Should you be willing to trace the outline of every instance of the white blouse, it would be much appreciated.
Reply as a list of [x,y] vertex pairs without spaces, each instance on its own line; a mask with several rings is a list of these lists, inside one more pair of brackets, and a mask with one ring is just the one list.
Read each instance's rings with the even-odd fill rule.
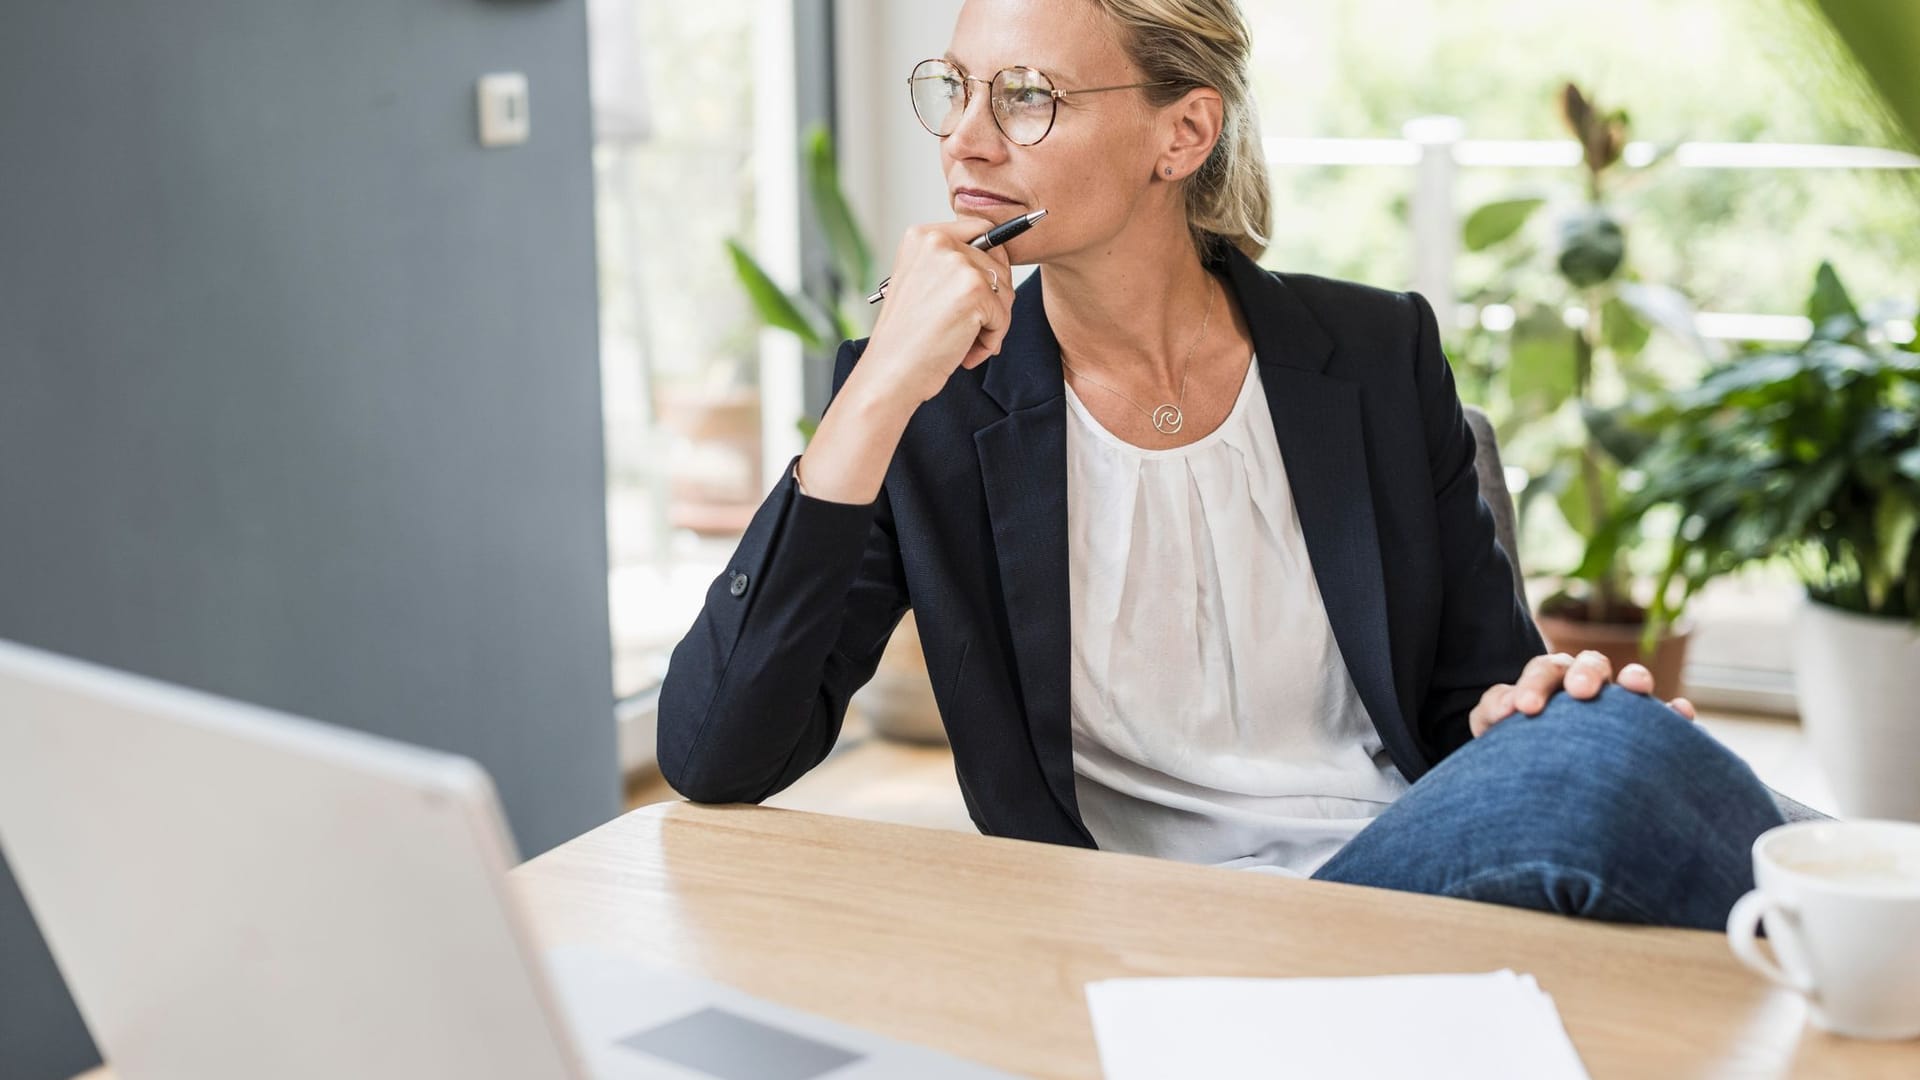
[[1135,447],[1102,428],[1069,386],[1067,447],[1071,636],[1070,702],[1077,797],[1084,822],[1102,849],[1307,877],[1409,786],[1386,755],[1342,660],[1311,567],[1256,363],[1250,361],[1238,398],[1222,426],[1189,446],[1159,451]]

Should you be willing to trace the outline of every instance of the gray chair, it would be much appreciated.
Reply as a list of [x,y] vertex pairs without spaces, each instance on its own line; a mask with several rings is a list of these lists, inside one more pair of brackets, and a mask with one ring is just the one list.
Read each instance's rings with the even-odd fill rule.
[[[1497,540],[1507,554],[1512,570],[1516,592],[1525,600],[1524,580],[1517,556],[1515,507],[1506,482],[1496,435],[1489,419],[1483,411],[1473,406],[1465,406],[1466,418],[1476,440],[1476,470],[1478,487],[1494,518]],[[1774,791],[1773,796],[1786,821],[1827,820],[1829,816]]]

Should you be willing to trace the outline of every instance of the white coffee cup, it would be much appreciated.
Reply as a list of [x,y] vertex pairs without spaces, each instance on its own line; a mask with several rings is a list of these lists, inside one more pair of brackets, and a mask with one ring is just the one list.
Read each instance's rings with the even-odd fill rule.
[[[1813,1024],[1835,1034],[1872,1039],[1920,1038],[1920,824],[1888,821],[1809,821],[1774,827],[1758,837],[1752,847],[1756,889],[1740,899],[1730,911],[1727,932],[1735,955],[1755,971],[1808,997]],[[1763,920],[1776,959],[1770,959],[1759,949],[1754,932]]]

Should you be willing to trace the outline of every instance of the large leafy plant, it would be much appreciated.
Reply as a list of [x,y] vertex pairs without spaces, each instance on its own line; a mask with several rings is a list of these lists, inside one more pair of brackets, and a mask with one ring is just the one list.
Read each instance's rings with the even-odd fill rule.
[[[812,125],[803,135],[804,169],[812,211],[830,254],[822,300],[801,292],[783,290],[737,239],[729,238],[726,243],[738,277],[758,315],[767,325],[793,333],[810,353],[828,352],[844,340],[863,336],[864,304],[854,304],[874,279],[870,248],[855,219],[839,181],[834,147],[824,126]],[[796,425],[810,438],[815,425],[811,418],[800,418]]]
[[1920,5],[1907,0],[1812,0],[1812,5],[1830,23],[1846,52],[1850,53],[1867,85],[1881,98],[1889,114],[1911,145],[1920,148],[1920,64],[1914,59],[1920,55]]
[[[1491,202],[1468,215],[1463,232],[1464,247],[1499,259],[1491,279],[1466,299],[1507,304],[1516,313],[1501,357],[1484,334],[1460,350],[1473,379],[1475,366],[1486,390],[1496,381],[1504,381],[1503,440],[1531,475],[1520,500],[1523,514],[1550,498],[1574,532],[1588,538],[1606,521],[1624,530],[1622,471],[1640,447],[1611,421],[1606,406],[1662,384],[1643,356],[1657,328],[1706,359],[1714,349],[1694,331],[1692,305],[1676,289],[1635,279],[1629,268],[1627,232],[1616,202],[1648,173],[1629,175],[1620,167],[1628,142],[1629,118],[1623,110],[1605,110],[1570,82],[1559,93],[1561,118],[1580,146],[1583,184],[1574,199],[1532,194]],[[1561,591],[1543,602],[1543,611],[1594,622],[1638,623],[1645,613],[1633,603],[1624,544],[1586,555]],[[1553,271],[1549,285],[1535,267],[1549,254]],[[1547,229],[1528,227],[1548,214]]]
[[1754,351],[1710,372],[1697,386],[1614,414],[1621,424],[1646,442],[1634,465],[1646,481],[1593,540],[1587,558],[1603,565],[1626,539],[1631,523],[1658,505],[1680,511],[1649,619],[1656,626],[1674,618],[1706,581],[1760,560],[1785,557],[1816,600],[1862,614],[1920,620],[1920,320],[1904,349],[1883,335],[1879,318],[1861,315],[1831,265],[1820,266],[1807,310],[1815,329],[1805,343],[1790,351]]

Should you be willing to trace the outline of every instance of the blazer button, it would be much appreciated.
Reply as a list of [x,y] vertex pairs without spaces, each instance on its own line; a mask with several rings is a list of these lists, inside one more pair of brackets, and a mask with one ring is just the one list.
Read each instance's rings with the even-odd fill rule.
[[749,583],[749,577],[744,573],[730,573],[730,594],[735,597],[742,597],[747,590]]

